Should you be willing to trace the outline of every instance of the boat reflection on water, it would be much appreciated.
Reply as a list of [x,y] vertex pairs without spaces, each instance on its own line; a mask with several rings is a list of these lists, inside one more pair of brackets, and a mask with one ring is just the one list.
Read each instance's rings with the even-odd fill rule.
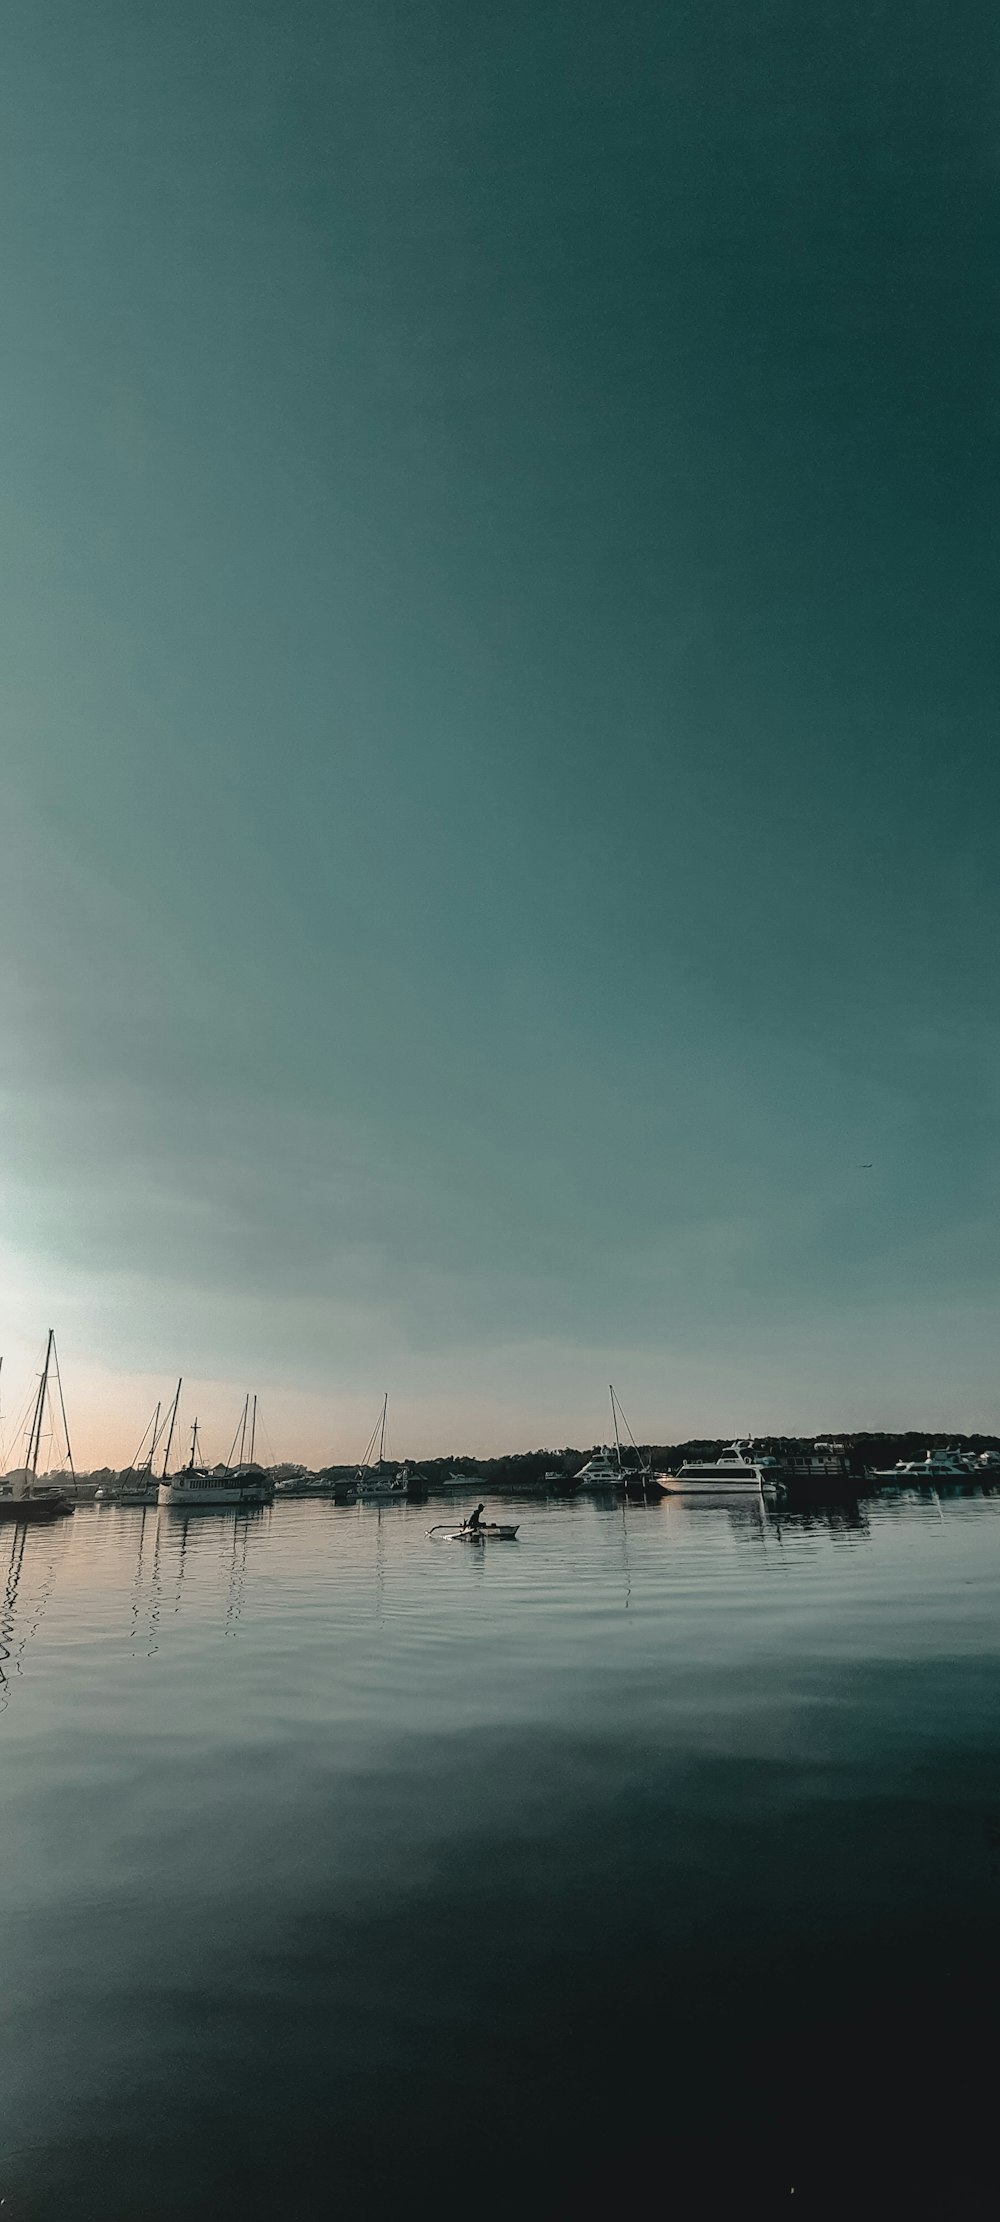
[[37,1529],[29,1524],[21,1524],[2,1531],[4,1555],[0,1562],[0,1583],[3,1589],[0,1604],[0,1713],[7,1708],[12,1680],[21,1674],[21,1660],[29,1642],[38,1631],[50,1599],[68,1539],[66,1527]]
[[659,1500],[656,1508],[671,1530],[681,1532],[687,1527],[707,1529],[710,1522],[723,1524],[739,1535],[758,1536],[764,1531],[767,1501],[760,1491],[721,1491],[717,1493],[700,1487],[696,1492],[669,1494]]
[[734,1536],[747,1543],[757,1543],[771,1535],[779,1539],[786,1534],[825,1531],[832,1535],[851,1535],[856,1541],[870,1538],[871,1528],[868,1512],[859,1496],[836,1496],[829,1502],[817,1501],[808,1496],[800,1500],[790,1493],[723,1493],[716,1496],[703,1489],[696,1494],[670,1496],[658,1508],[671,1529],[676,1529],[679,1540],[685,1531],[709,1530],[711,1525],[724,1525]]
[[792,1496],[785,1496],[767,1505],[767,1522],[776,1532],[785,1533],[796,1531],[803,1533],[822,1530],[834,1535],[850,1534],[854,1539],[871,1539],[871,1524],[867,1510],[858,1496],[839,1497],[827,1502],[815,1502],[807,1498],[799,1500]]

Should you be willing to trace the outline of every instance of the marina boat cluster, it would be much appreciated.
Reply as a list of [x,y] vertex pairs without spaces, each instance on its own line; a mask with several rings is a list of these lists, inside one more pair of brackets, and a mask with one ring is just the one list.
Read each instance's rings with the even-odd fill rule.
[[[158,1402],[128,1469],[85,1478],[75,1472],[54,1331],[49,1330],[40,1377],[24,1419],[24,1462],[0,1475],[0,1521],[38,1522],[60,1518],[83,1501],[191,1512],[214,1507],[258,1507],[282,1498],[325,1497],[338,1503],[422,1501],[439,1492],[475,1492],[486,1486],[570,1496],[601,1493],[647,1502],[671,1496],[761,1496],[764,1492],[822,1498],[855,1495],[873,1488],[1000,1485],[1000,1447],[934,1446],[880,1465],[859,1457],[857,1444],[828,1438],[760,1444],[748,1436],[723,1445],[688,1446],[687,1455],[655,1456],[637,1445],[613,1385],[609,1389],[613,1442],[595,1448],[587,1457],[561,1452],[562,1465],[542,1467],[542,1456],[490,1462],[489,1480],[480,1462],[469,1461],[476,1470],[396,1461],[387,1455],[388,1394],[384,1396],[363,1456],[355,1467],[333,1466],[313,1472],[300,1465],[263,1464],[258,1455],[259,1417],[257,1395],[246,1394],[226,1459],[211,1465],[204,1456],[197,1417],[185,1429],[187,1455],[179,1465],[174,1460],[183,1381],[179,1379],[171,1399]],[[63,1443],[65,1464],[56,1474],[39,1472],[42,1444]],[[473,1522],[454,1531],[462,1535],[502,1532]]]

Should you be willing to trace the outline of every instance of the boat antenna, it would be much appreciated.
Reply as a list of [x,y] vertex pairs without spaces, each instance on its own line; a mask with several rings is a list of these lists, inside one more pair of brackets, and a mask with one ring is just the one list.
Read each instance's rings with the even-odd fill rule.
[[179,1378],[171,1412],[163,1468],[163,1476],[166,1477],[173,1435],[177,1414],[183,1377]]
[[58,1390],[66,1452],[70,1473],[75,1483],[76,1478],[71,1447],[58,1357],[53,1329],[51,1337],[53,1360]]
[[47,1394],[49,1373],[54,1336],[54,1330],[49,1328],[44,1363],[30,1431],[26,1467],[34,1479],[37,1474],[37,1468],[45,1403]]

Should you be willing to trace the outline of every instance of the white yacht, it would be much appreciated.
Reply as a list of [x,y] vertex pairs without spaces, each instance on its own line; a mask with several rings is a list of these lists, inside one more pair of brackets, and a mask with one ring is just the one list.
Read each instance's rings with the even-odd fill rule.
[[578,1487],[587,1488],[591,1487],[600,1488],[618,1486],[622,1478],[620,1462],[605,1445],[599,1453],[595,1453],[581,1470],[573,1477]]
[[764,1467],[738,1442],[726,1447],[715,1459],[686,1461],[672,1474],[662,1473],[656,1478],[668,1493],[715,1494],[736,1492],[761,1494],[766,1478]]
[[890,1469],[873,1470],[872,1478],[885,1481],[908,1482],[965,1481],[981,1477],[982,1469],[975,1456],[951,1449],[928,1450],[922,1459],[900,1460]]

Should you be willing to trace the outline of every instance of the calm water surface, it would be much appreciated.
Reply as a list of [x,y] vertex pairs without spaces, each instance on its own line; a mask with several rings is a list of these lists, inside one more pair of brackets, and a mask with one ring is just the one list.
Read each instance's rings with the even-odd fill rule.
[[521,1502],[519,1541],[476,1548],[427,1539],[448,1508],[288,1502],[249,1516],[87,1508],[50,1530],[0,1530],[0,1819],[5,1945],[0,2004],[4,2222],[393,2214],[578,2214],[594,2205],[708,2215],[754,2201],[758,2212],[993,2212],[1000,1856],[1000,1497],[887,1496],[825,1515],[787,1516],[754,1506]]

